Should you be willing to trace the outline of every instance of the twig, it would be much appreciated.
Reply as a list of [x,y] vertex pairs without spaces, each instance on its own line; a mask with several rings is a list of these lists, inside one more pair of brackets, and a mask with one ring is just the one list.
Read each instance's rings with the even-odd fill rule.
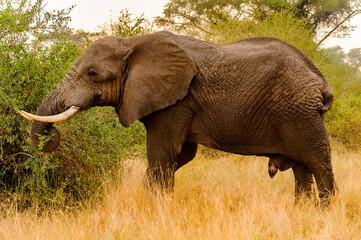
[[356,10],[351,13],[343,20],[338,24],[323,38],[322,39],[322,40],[317,43],[317,46],[320,46],[332,33],[346,21],[360,13],[361,13],[361,10],[359,9]]
[[0,142],[0,151],[1,149],[0,156],[0,160],[2,160],[3,154],[3,150],[2,139]]
[[19,152],[17,153],[12,155],[9,157],[13,157],[19,155],[23,155],[33,158],[35,157],[29,154],[24,152]]

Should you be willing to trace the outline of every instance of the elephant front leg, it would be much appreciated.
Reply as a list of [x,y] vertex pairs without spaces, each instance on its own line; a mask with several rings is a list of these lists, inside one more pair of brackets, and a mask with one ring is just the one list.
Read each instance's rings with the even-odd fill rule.
[[[150,148],[148,151],[149,166],[146,173],[146,177],[148,184],[148,188],[152,189],[156,188],[165,190],[172,191],[174,184],[174,175],[177,170],[190,161],[195,157],[197,150],[198,144],[193,142],[185,142],[182,146],[179,155],[175,152],[169,156],[165,154],[160,154],[157,151],[153,153]],[[170,153],[174,152],[171,150],[167,150],[164,152]],[[163,161],[155,161],[155,159],[163,159]],[[176,158],[175,163],[173,160],[169,161],[168,159],[173,159]],[[174,157],[176,155],[178,156]]]
[[177,156],[177,160],[176,169],[177,170],[192,160],[195,156],[197,151],[198,145],[197,143],[193,142],[185,142],[182,147],[180,154]]
[[169,141],[163,143],[163,139],[158,137],[158,134],[150,134],[148,131],[147,142],[147,149],[148,167],[146,171],[145,182],[147,187],[151,192],[164,191],[173,191],[174,183],[174,175],[176,167],[175,154]]
[[147,130],[147,149],[148,167],[145,178],[146,186],[153,192],[158,190],[162,191],[173,192],[174,180],[175,171],[180,167],[185,164],[193,158],[197,149],[197,143],[185,142],[189,124],[188,119],[183,116],[174,117],[176,110],[170,108],[153,114],[145,119],[143,121]]
[[174,178],[175,168],[170,166],[162,166],[163,164],[159,162],[154,164],[153,162],[149,162],[149,166],[146,171],[145,180],[145,185],[147,189],[151,192],[155,193],[159,191],[162,192],[172,192],[174,187]]

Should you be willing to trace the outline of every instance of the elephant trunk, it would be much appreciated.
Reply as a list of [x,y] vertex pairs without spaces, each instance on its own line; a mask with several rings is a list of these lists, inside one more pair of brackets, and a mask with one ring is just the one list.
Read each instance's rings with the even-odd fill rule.
[[[71,117],[81,110],[85,110],[91,107],[99,96],[101,95],[101,91],[93,86],[88,86],[83,83],[76,74],[72,73],[66,75],[61,84],[45,98],[34,115],[21,110],[19,114],[29,120],[33,120],[30,136],[35,147],[45,152],[50,152],[56,149],[60,142],[60,133],[53,126],[53,122],[63,121]],[[44,144],[39,137],[39,136],[44,134],[44,131],[54,136]]]
[[[58,146],[60,142],[60,134],[58,130],[54,126],[53,128],[53,123],[46,122],[42,122],[34,120],[32,123],[31,131],[30,135],[33,145],[44,152],[50,152],[55,150]],[[50,95],[44,99],[42,103],[36,112],[36,115],[41,116],[48,116],[56,114],[63,111],[64,107],[64,104],[59,95],[59,86],[57,90],[52,91]],[[39,138],[46,130],[52,137],[44,146]]]

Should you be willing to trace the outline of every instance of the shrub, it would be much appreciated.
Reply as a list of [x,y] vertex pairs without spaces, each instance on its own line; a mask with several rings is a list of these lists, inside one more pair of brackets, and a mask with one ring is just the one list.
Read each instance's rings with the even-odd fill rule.
[[44,96],[54,87],[59,77],[64,74],[70,67],[71,63],[80,53],[80,49],[73,44],[64,41],[55,44],[50,47],[38,47],[31,49],[24,43],[8,45],[0,44],[0,60],[1,64],[0,73],[1,78],[0,93],[0,141],[1,153],[0,172],[1,192],[6,195],[24,188],[32,188],[36,187],[30,183],[31,175],[38,178],[46,177],[43,171],[46,169],[53,169],[56,164],[49,161],[49,156],[43,155],[32,148],[29,139],[29,134],[28,130],[29,122],[21,117],[17,112],[18,109],[25,109],[29,111],[34,112]]
[[350,66],[342,62],[336,61],[328,56],[326,63],[320,66],[321,70],[324,74],[330,84],[335,97],[334,103],[330,111],[326,113],[326,122],[329,134],[334,139],[339,143],[352,148],[356,148],[360,147],[361,137],[361,72],[355,67]]
[[[111,114],[111,110],[97,108],[81,113],[72,120],[58,125],[64,141],[53,154],[45,154],[34,149],[29,138],[30,122],[21,117],[16,111],[23,109],[29,112],[35,112],[44,97],[57,85],[83,50],[83,46],[74,44],[65,39],[58,39],[47,46],[40,42],[33,44],[30,40],[30,33],[36,40],[38,36],[45,37],[45,33],[50,29],[49,24],[57,23],[56,19],[62,20],[50,14],[45,14],[47,20],[41,21],[44,25],[36,23],[35,19],[42,15],[42,1],[38,0],[33,6],[28,0],[21,0],[18,6],[7,0],[0,10],[0,29],[4,30],[0,44],[0,193],[0,203],[15,204],[22,208],[34,205],[71,206],[77,203],[77,200],[85,199],[97,193],[101,189],[103,178],[111,178],[113,170],[121,166],[120,161],[127,153],[136,155],[145,153],[145,132],[142,124],[137,123],[127,130],[121,127],[115,114]],[[36,33],[29,29],[37,29]],[[65,17],[60,14],[55,16]]]

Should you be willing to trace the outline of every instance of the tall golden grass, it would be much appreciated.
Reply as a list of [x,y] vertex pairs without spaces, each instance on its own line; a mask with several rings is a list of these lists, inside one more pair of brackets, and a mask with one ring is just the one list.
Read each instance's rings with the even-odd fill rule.
[[294,199],[294,183],[292,171],[278,173],[274,179],[270,179],[267,173],[267,158],[247,157],[225,154],[218,157],[201,155],[176,173],[176,181],[174,194],[162,196],[151,195],[143,189],[142,182],[146,164],[144,159],[126,161],[116,182],[104,182],[105,190],[102,203],[90,201],[76,210],[66,212],[49,210],[40,215],[34,210],[23,212],[16,211],[16,206],[9,209],[2,209],[0,220],[0,239],[198,239],[361,239],[361,153],[337,149],[333,154],[334,169],[339,187],[339,192],[328,209],[318,209],[312,202],[307,201],[295,207],[293,203]]

